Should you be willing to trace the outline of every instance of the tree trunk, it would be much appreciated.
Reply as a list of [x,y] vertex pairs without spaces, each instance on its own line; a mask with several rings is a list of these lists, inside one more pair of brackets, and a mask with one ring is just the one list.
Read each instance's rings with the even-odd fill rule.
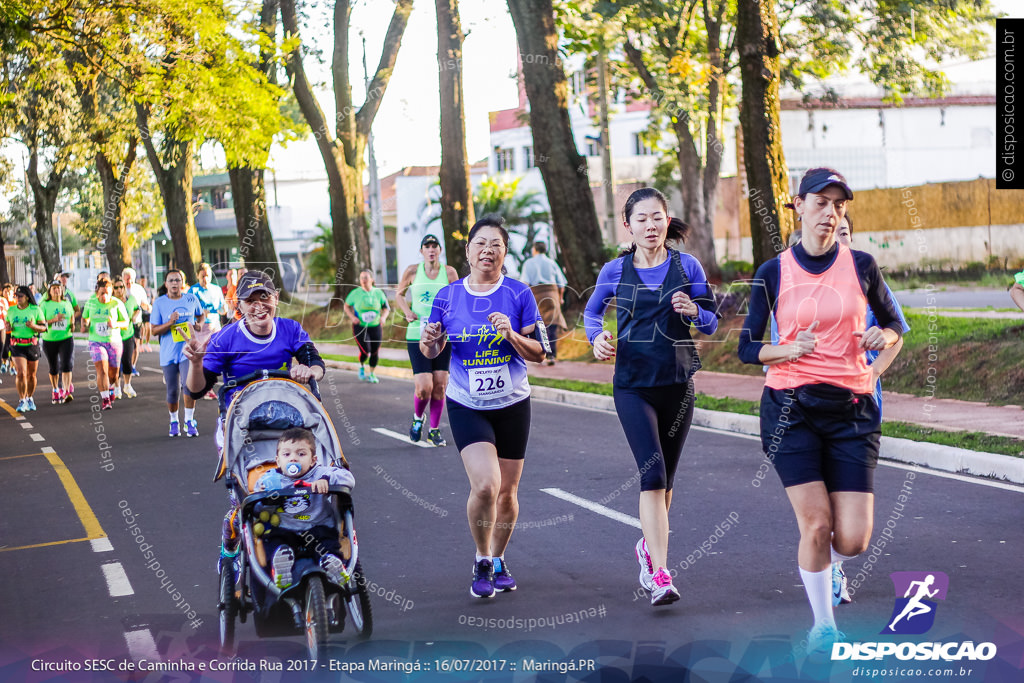
[[129,140],[126,158],[120,170],[116,169],[103,151],[97,151],[95,156],[97,169],[101,180],[104,211],[102,217],[101,238],[98,246],[106,253],[110,274],[120,274],[127,267],[132,265],[131,252],[128,242],[122,213],[123,201],[126,190],[128,176],[136,158],[138,140],[133,135]]
[[38,173],[38,147],[33,143],[30,148],[30,156],[27,170],[30,184],[32,188],[37,241],[39,248],[39,253],[45,270],[44,279],[48,279],[61,272],[61,268],[58,247],[53,227],[53,216],[56,200],[63,178],[63,170],[55,167],[51,170],[48,185],[42,182]]
[[196,268],[202,259],[201,248],[192,210],[192,160],[194,149],[194,143],[176,139],[170,131],[163,131],[164,160],[162,160],[153,142],[148,123],[148,113],[142,105],[136,105],[137,121],[153,171],[161,191],[165,207],[165,213],[175,255],[175,266],[183,271],[189,284],[196,281]]
[[597,214],[588,178],[586,161],[577,151],[571,128],[568,109],[568,89],[558,50],[558,40],[551,0],[507,0],[514,23],[521,55],[530,57],[522,59],[525,88],[530,104],[530,123],[533,137],[535,159],[545,184],[554,232],[559,243],[569,287],[568,304],[575,309],[577,297],[585,297],[592,286],[605,259]]
[[268,219],[264,175],[264,170],[247,167],[229,167],[228,171],[232,192],[237,231],[239,239],[239,255],[245,262],[247,268],[261,270],[270,275],[279,292],[286,298],[280,265]]
[[779,114],[780,46],[778,21],[772,0],[739,0],[737,7],[737,42],[742,80],[740,119],[742,131],[755,269],[785,249],[784,237],[792,230],[792,215],[783,205],[789,201],[788,175],[783,153]]
[[12,282],[7,265],[5,249],[5,241],[3,235],[3,227],[0,223],[0,283],[5,283]]
[[435,0],[438,31],[438,50],[440,105],[440,132],[442,151],[439,176],[441,191],[441,219],[445,237],[446,262],[460,273],[464,272],[466,264],[465,250],[469,229],[475,221],[469,165],[467,160],[462,69],[462,49],[464,38],[458,10],[458,0]]

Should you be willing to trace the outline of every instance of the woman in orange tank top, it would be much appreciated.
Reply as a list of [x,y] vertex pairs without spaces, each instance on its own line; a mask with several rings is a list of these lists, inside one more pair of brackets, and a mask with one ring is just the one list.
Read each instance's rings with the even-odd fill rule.
[[[802,224],[802,241],[759,267],[752,287],[750,309],[740,338],[739,357],[746,363],[769,365],[760,411],[762,444],[769,462],[775,466],[797,518],[800,534],[798,567],[814,616],[814,625],[808,636],[808,652],[828,648],[843,637],[836,628],[832,607],[849,600],[842,563],[867,549],[873,529],[873,476],[880,440],[880,411],[872,398],[873,382],[864,351],[888,349],[900,339],[902,328],[876,262],[869,254],[852,250],[837,242],[837,230],[853,194],[842,175],[830,168],[814,168],[805,173],[793,206]],[[770,312],[778,322],[779,344],[761,343]],[[865,328],[867,305],[875,311],[880,326]],[[767,471],[764,466],[754,481],[759,482]]]

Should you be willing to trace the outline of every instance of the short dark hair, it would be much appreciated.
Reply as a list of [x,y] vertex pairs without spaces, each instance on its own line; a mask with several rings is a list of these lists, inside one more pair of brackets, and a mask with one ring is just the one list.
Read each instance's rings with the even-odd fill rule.
[[547,251],[547,246],[545,242],[541,241],[537,241],[532,244],[533,249],[537,251],[538,254],[545,254]]
[[292,427],[285,430],[278,439],[278,444],[287,441],[299,441],[307,443],[311,448],[315,455],[316,449],[316,440],[312,431],[303,427]]

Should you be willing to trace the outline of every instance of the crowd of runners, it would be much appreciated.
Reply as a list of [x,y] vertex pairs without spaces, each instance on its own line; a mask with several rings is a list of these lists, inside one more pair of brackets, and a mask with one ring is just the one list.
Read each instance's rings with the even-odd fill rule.
[[[767,367],[760,412],[762,447],[779,475],[800,531],[796,560],[813,616],[808,649],[826,648],[843,637],[836,627],[833,608],[850,601],[842,565],[866,549],[873,529],[873,477],[879,450],[881,411],[879,376],[891,363],[909,328],[873,257],[851,248],[852,222],[846,211],[854,195],[842,174],[831,168],[806,171],[792,206],[801,224],[800,238],[757,270],[738,350],[741,361]],[[452,437],[468,477],[467,521],[475,550],[470,594],[481,599],[518,589],[504,556],[519,515],[518,489],[530,435],[531,415],[528,363],[554,363],[553,338],[560,327],[564,277],[539,244],[526,283],[506,276],[509,234],[499,216],[482,217],[467,234],[465,278],[444,263],[441,240],[428,233],[419,244],[422,260],[403,271],[393,305],[366,270],[343,304],[359,349],[359,379],[374,385],[385,324],[394,307],[405,319],[405,338],[414,378],[410,440],[446,446],[439,424],[446,404]],[[199,436],[195,405],[217,385],[258,369],[289,368],[297,382],[323,378],[326,367],[302,325],[276,316],[278,293],[271,279],[259,271],[228,274],[226,292],[212,282],[212,268],[203,263],[198,282],[189,287],[181,270],[167,270],[159,294],[149,291],[128,268],[116,282],[102,273],[82,306],[58,276],[37,305],[28,286],[4,291],[6,337],[17,378],[20,412],[33,411],[40,335],[55,405],[74,399],[74,321],[87,340],[103,409],[138,394],[131,381],[140,351],[155,337],[166,389],[170,436]],[[639,474],[639,513],[643,536],[634,544],[640,583],[656,607],[681,598],[669,572],[669,522],[674,480],[686,468],[682,455],[694,410],[693,376],[702,366],[691,331],[713,335],[718,325],[717,303],[700,262],[682,251],[689,227],[671,216],[664,195],[643,187],[626,200],[621,220],[633,238],[629,247],[603,267],[584,311],[585,332],[597,361],[614,361],[613,403]],[[224,522],[222,557],[234,558],[238,541],[233,502]]]

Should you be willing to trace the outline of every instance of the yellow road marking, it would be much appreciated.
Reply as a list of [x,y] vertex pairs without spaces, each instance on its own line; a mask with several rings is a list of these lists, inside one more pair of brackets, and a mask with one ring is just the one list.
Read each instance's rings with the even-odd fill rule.
[[17,411],[4,401],[0,399],[0,408],[2,408],[13,417],[15,418],[22,417]]
[[87,535],[85,540],[90,540],[106,536],[100,525],[98,520],[86,500],[82,492],[67,467],[52,448],[46,448],[43,453],[55,470],[66,490],[74,508],[80,519]]
[[5,552],[9,551],[36,548],[63,544],[80,542],[94,540],[90,538],[76,538],[78,539],[73,539],[36,544],[5,548],[0,548],[0,552]]
[[22,458],[39,456],[45,454],[41,452],[37,453],[32,453],[23,455],[9,456],[4,457],[0,458],[0,461],[15,459]]

